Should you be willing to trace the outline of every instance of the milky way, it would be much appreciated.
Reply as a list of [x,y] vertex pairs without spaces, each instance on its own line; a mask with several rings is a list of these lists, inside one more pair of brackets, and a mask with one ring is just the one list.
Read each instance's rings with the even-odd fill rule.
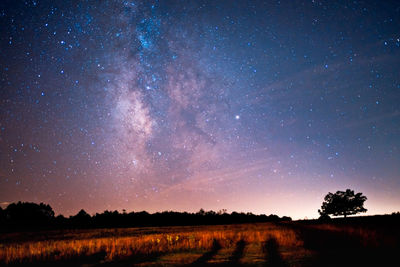
[[0,6],[0,85],[0,201],[2,205],[18,200],[50,203],[57,213],[72,214],[83,208],[90,213],[116,209],[157,211],[176,210],[223,209],[292,216],[296,218],[315,217],[326,192],[351,188],[368,196],[366,204],[370,214],[397,211],[400,206],[400,107],[400,31],[400,5],[395,1],[352,1],[174,1],[7,1],[1,1]]

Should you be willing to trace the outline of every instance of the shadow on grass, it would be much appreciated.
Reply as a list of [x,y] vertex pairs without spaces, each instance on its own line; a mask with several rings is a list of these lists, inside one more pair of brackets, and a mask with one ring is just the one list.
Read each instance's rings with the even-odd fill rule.
[[244,253],[244,249],[246,245],[246,242],[243,240],[241,240],[236,243],[235,251],[234,249],[234,251],[229,259],[229,264],[227,264],[231,266],[235,266],[239,265],[239,262],[241,258],[242,258]]
[[215,256],[221,248],[221,246],[218,242],[218,241],[214,239],[213,243],[212,248],[211,250],[205,253],[191,264],[191,266],[203,266],[207,264],[207,262]]
[[266,241],[263,247],[264,252],[265,254],[266,262],[266,266],[277,267],[287,267],[288,265],[283,259],[280,254],[278,248],[279,250],[279,246],[277,240],[274,238],[270,238],[270,239]]
[[304,227],[297,228],[297,230],[304,242],[304,248],[317,252],[317,255],[313,262],[312,266],[394,266],[393,263],[399,261],[396,257],[398,254],[398,249],[383,244],[375,245],[368,245],[363,244],[361,238],[344,232],[337,232],[326,230],[308,228]]

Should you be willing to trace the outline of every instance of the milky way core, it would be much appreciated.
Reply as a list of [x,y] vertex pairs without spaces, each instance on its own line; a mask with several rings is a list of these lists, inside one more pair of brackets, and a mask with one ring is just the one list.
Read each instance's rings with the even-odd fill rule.
[[82,208],[91,213],[107,210],[148,211],[196,211],[200,209],[238,211],[292,216],[294,218],[315,217],[325,194],[351,188],[367,196],[367,214],[386,213],[400,210],[400,3],[396,1],[64,1],[6,1],[0,2],[0,205],[17,201],[45,202],[64,215],[74,214]]

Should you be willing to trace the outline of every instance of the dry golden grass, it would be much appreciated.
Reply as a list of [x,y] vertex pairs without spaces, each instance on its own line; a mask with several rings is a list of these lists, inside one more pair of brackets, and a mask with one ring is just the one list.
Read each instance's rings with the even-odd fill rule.
[[104,261],[114,261],[137,256],[196,251],[207,251],[212,249],[215,240],[225,249],[234,247],[236,243],[242,240],[249,244],[261,244],[273,237],[281,247],[302,247],[302,242],[293,230],[268,223],[256,224],[221,226],[191,227],[179,227],[157,228],[158,232],[165,230],[165,233],[158,233],[152,234],[150,230],[142,232],[128,229],[112,230],[94,230],[76,234],[71,238],[71,232],[64,232],[68,239],[64,240],[56,240],[52,239],[39,241],[28,241],[12,242],[0,245],[0,263],[10,263],[65,260],[84,257],[89,257],[102,252],[105,256]]
[[[301,225],[294,223],[281,224],[265,223],[235,225],[169,227],[79,230],[45,232],[33,234],[6,234],[1,236],[0,249],[0,265],[18,263],[34,263],[58,261],[81,260],[92,263],[125,262],[129,263],[134,262],[143,266],[173,266],[189,264],[202,259],[209,264],[230,264],[234,262],[252,266],[267,263],[272,258],[280,258],[290,266],[304,266],[313,261],[315,256],[321,250],[320,246],[324,247],[326,238],[339,246],[346,245],[339,242],[358,241],[353,245],[374,249],[382,246],[392,248],[396,247],[398,239],[385,229],[350,225],[321,224],[313,225]],[[268,245],[272,239],[277,244],[271,249]],[[304,244],[300,236],[306,239],[308,243]]]

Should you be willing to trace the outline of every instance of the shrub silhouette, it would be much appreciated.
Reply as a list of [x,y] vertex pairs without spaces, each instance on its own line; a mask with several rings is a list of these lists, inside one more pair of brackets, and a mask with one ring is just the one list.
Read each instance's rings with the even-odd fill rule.
[[7,208],[0,213],[3,213],[2,217],[2,223],[6,223],[9,227],[13,228],[17,228],[23,225],[28,228],[45,227],[51,224],[54,218],[54,211],[50,206],[43,203],[38,204],[34,203],[26,202],[19,202],[17,203],[13,203],[7,206]]
[[368,198],[360,193],[354,194],[353,190],[348,189],[345,191],[338,191],[334,194],[329,192],[325,197],[320,210],[318,211],[320,215],[325,217],[328,215],[339,216],[343,215],[346,218],[347,215],[351,215],[368,211],[362,206],[367,199]]
[[323,222],[329,222],[331,219],[329,215],[327,214],[321,214],[321,215],[318,219],[318,221]]

